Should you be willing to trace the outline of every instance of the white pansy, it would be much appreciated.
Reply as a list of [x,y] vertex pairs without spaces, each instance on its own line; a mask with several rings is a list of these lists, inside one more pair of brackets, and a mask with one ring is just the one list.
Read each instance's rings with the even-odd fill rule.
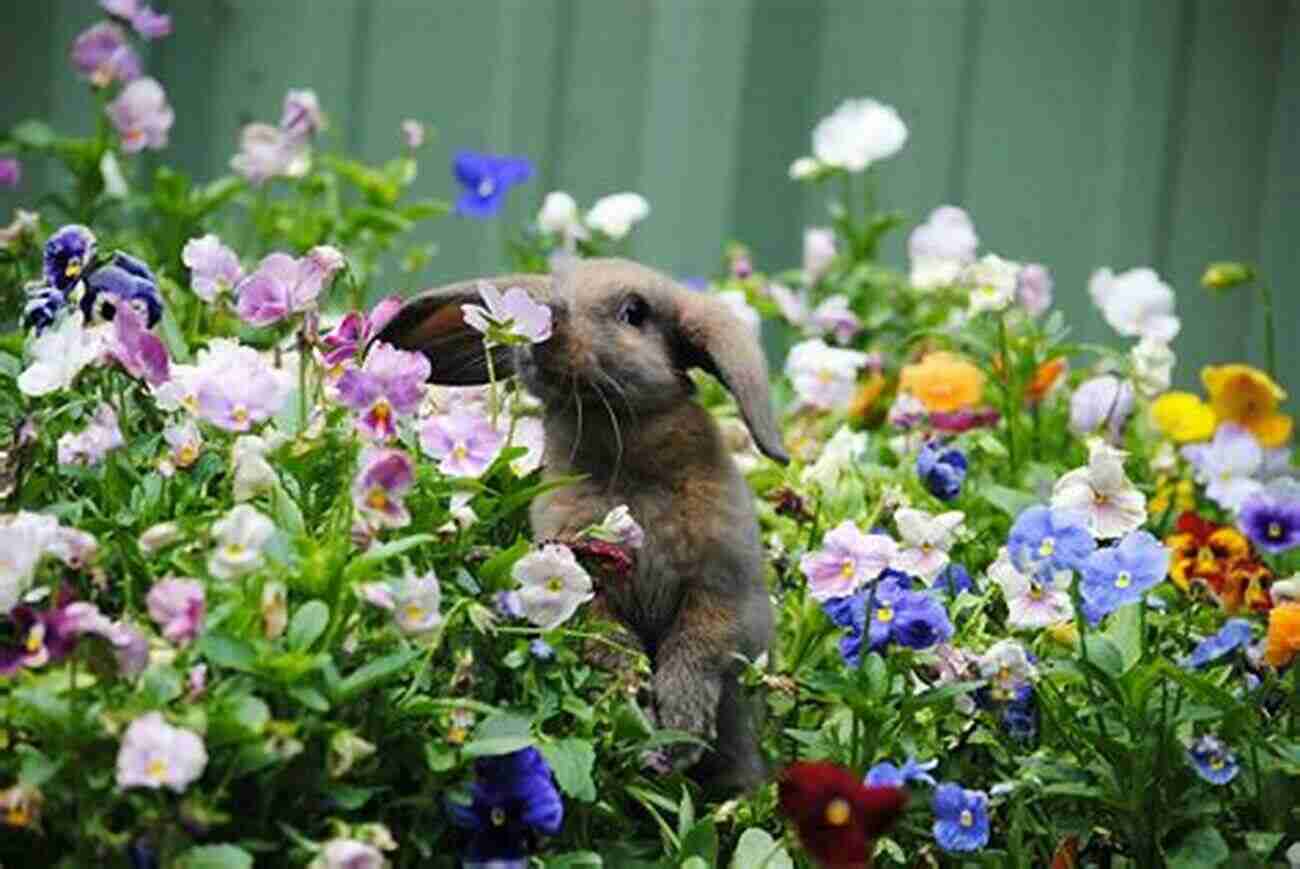
[[262,549],[275,532],[274,522],[248,504],[238,504],[212,526],[211,532],[216,546],[208,561],[209,571],[218,578],[232,579],[257,570],[263,563]]
[[1174,291],[1151,268],[1135,268],[1117,275],[1107,268],[1102,268],[1093,273],[1089,281],[1089,293],[1109,325],[1121,336],[1147,338],[1166,343],[1171,342],[1180,330],[1181,323],[1174,313]]
[[513,567],[512,576],[520,586],[517,593],[519,603],[525,617],[536,625],[548,630],[554,629],[569,619],[581,605],[595,596],[590,577],[566,546],[550,544],[521,558]]
[[1147,518],[1146,498],[1126,476],[1123,464],[1126,453],[1112,447],[1101,439],[1091,441],[1088,465],[1068,472],[1057,481],[1053,489],[1051,505],[1056,510],[1076,512],[1084,517],[1087,528],[1097,539],[1117,538],[1140,528]]
[[583,225],[578,205],[571,195],[562,191],[555,191],[547,194],[537,217],[538,227],[542,232],[562,236],[563,238],[584,239],[588,237],[587,228]]
[[998,312],[1004,310],[1014,301],[1021,264],[990,254],[963,270],[961,281],[970,288],[970,299],[969,312],[972,316],[985,311]]
[[748,327],[751,332],[757,335],[761,329],[761,318],[758,312],[748,303],[745,293],[739,290],[727,290],[716,294],[718,299],[723,302],[730,311]]
[[1073,574],[1069,571],[1060,571],[1050,577],[1026,576],[1012,562],[1006,547],[1002,547],[996,561],[987,568],[987,576],[1001,588],[1008,610],[1007,625],[1014,629],[1040,629],[1071,619],[1074,611],[1069,590]]
[[855,432],[846,425],[840,427],[823,447],[815,462],[804,469],[801,478],[802,483],[819,487],[824,492],[832,491],[844,476],[865,463],[868,447],[868,435],[864,432]]
[[1143,337],[1130,353],[1130,357],[1133,367],[1133,381],[1139,394],[1144,398],[1150,400],[1169,389],[1171,385],[1176,356],[1166,342],[1150,337]]
[[822,168],[820,163],[813,157],[804,156],[796,159],[791,164],[788,171],[789,177],[793,180],[804,180],[817,174]]
[[259,494],[272,490],[278,481],[278,475],[265,457],[272,448],[264,437],[253,435],[243,435],[237,437],[231,451],[231,461],[233,472],[233,498],[237,502],[250,500]]
[[830,115],[822,119],[813,130],[813,150],[815,158],[823,165],[860,173],[873,163],[895,155],[905,144],[908,134],[907,126],[893,107],[871,99],[852,99],[844,102]]
[[910,262],[910,283],[916,288],[926,290],[954,284],[964,268],[974,262],[978,241],[973,223],[965,210],[951,205],[944,205],[937,208],[913,230],[908,239],[908,250]]
[[928,586],[949,563],[948,551],[956,540],[956,536],[964,521],[964,513],[960,511],[950,511],[936,515],[912,508],[902,508],[895,513],[895,521],[903,544],[890,566],[902,572],[918,577]]
[[869,356],[862,352],[830,347],[819,338],[799,343],[792,348],[786,362],[785,373],[790,378],[801,403],[824,410],[833,410],[846,406],[853,396],[859,370],[869,362]]
[[54,328],[46,331],[32,343],[30,350],[32,362],[19,376],[17,382],[20,390],[27,396],[43,396],[69,387],[82,369],[96,359],[104,349],[102,332],[85,329],[82,315],[79,310],[67,316]]
[[595,203],[586,215],[586,224],[589,228],[598,231],[615,240],[624,238],[634,225],[647,217],[651,211],[648,201],[638,193],[624,192],[603,197]]

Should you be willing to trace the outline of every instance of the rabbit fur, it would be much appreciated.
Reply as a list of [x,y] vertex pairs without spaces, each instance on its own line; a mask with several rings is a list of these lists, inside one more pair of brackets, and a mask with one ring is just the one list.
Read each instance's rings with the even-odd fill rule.
[[656,271],[624,259],[576,261],[559,275],[509,275],[486,279],[500,291],[519,285],[552,310],[553,336],[539,344],[485,351],[479,334],[463,324],[461,304],[479,302],[478,280],[427,291],[411,299],[375,339],[428,355],[437,384],[486,383],[488,351],[498,376],[514,372],[544,405],[544,473],[548,478],[582,475],[581,481],[539,496],[531,506],[531,525],[537,539],[571,539],[624,503],[646,534],[630,579],[604,585],[593,604],[596,611],[621,623],[652,662],[654,709],[660,726],[693,733],[714,748],[687,745],[672,758],[711,790],[734,791],[750,788],[765,776],[753,715],[737,681],[737,654],[752,659],[768,649],[773,629],[772,605],[763,577],[762,553],[751,492],[730,456],[712,415],[693,401],[688,369],[698,367],[715,375],[732,392],[759,449],[778,462],[787,461],[771,406],[765,358],[752,332],[717,299],[685,289]]

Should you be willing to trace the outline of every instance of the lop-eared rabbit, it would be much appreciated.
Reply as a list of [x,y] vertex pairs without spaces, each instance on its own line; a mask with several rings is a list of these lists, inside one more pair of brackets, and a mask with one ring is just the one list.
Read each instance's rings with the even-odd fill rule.
[[755,335],[716,298],[686,289],[656,271],[623,259],[594,259],[573,263],[558,276],[510,275],[468,281],[430,290],[412,298],[375,339],[426,354],[432,365],[431,381],[445,386],[487,383],[488,369],[482,336],[464,323],[461,305],[480,302],[478,287],[485,281],[501,292],[519,286],[552,310],[553,335],[541,344],[491,349],[497,377],[515,373],[544,406],[546,476],[584,476],[582,481],[540,496],[531,507],[531,525],[537,538],[564,541],[601,520],[610,509],[625,503],[646,534],[630,580],[605,584],[592,607],[624,625],[652,661],[654,708],[660,726],[687,731],[710,743],[712,751],[693,745],[675,754],[675,760],[712,791],[737,791],[756,785],[765,775],[753,714],[737,683],[737,653],[751,659],[769,648],[774,625],[752,495],[723,442],[713,416],[692,400],[693,384],[686,372],[697,367],[717,377],[731,392],[759,450],[780,463],[788,461],[771,406],[766,363]]

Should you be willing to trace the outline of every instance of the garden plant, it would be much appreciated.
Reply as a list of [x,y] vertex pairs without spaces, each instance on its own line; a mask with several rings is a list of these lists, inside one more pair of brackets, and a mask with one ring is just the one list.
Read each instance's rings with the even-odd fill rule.
[[[461,151],[453,163],[454,202],[411,197],[426,126],[412,119],[393,132],[393,158],[374,166],[332,149],[314,91],[288,90],[279,121],[246,125],[223,177],[197,181],[166,165],[168,131],[183,123],[141,61],[140,40],[170,38],[170,20],[137,0],[107,0],[70,49],[70,68],[100,101],[91,135],[74,136],[29,119],[0,137],[0,184],[21,188],[24,165],[60,165],[62,181],[0,232],[0,866],[624,867],[997,866],[1199,867],[1300,865],[1300,478],[1268,321],[1263,370],[1229,359],[1201,370],[1198,392],[1171,389],[1179,324],[1175,292],[1152,268],[1097,269],[1085,287],[1054,287],[1050,268],[981,251],[975,222],[962,208],[941,204],[915,225],[877,208],[872,185],[909,136],[898,110],[870,99],[849,99],[818,123],[788,182],[815,186],[832,201],[826,226],[807,229],[798,267],[766,270],[741,243],[724,250],[717,275],[680,282],[721,302],[768,347],[788,464],[773,463],[755,445],[724,383],[692,370],[696,400],[714,414],[755,499],[776,633],[767,653],[733,662],[757,718],[767,778],[740,793],[702,788],[680,761],[709,748],[694,733],[662,727],[653,710],[651,662],[601,616],[601,590],[631,569],[654,526],[623,506],[569,540],[532,539],[529,505],[579,479],[544,477],[542,404],[504,370],[481,386],[432,386],[429,356],[381,340],[429,255],[410,234],[426,220],[493,220],[506,198],[536,196],[527,157]],[[554,190],[503,250],[500,273],[567,273],[579,258],[618,255],[652,203],[618,191],[586,207]],[[520,280],[485,284],[462,316],[487,348],[549,341],[553,314]],[[1053,293],[1088,293],[1116,340],[1081,342],[1053,306]],[[1269,283],[1243,263],[1213,263],[1194,292],[1259,293],[1267,306]],[[880,261],[882,238],[907,232],[908,270]],[[625,426],[643,423],[612,392],[604,412]]]

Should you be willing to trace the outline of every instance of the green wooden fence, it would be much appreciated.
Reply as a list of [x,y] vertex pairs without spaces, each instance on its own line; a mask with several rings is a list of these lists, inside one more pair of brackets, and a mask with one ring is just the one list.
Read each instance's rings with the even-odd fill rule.
[[[516,194],[501,222],[440,221],[428,233],[440,252],[426,272],[403,279],[402,290],[500,267],[504,231],[531,216],[548,189],[567,189],[582,201],[626,188],[644,193],[654,209],[631,245],[637,258],[682,275],[713,272],[726,239],[746,240],[765,269],[797,264],[802,226],[824,221],[825,204],[785,178],[789,160],[808,151],[812,123],[848,96],[873,96],[897,105],[912,130],[905,152],[883,166],[882,201],[917,219],[946,201],[971,210],[985,249],[1053,267],[1059,303],[1089,337],[1107,336],[1083,289],[1093,267],[1152,265],[1179,291],[1181,379],[1188,383],[1207,360],[1261,360],[1261,311],[1248,297],[1210,298],[1196,281],[1206,260],[1234,257],[1258,263],[1277,286],[1284,376],[1300,391],[1300,301],[1295,297],[1300,258],[1300,3],[1295,0],[565,0],[171,0],[177,33],[154,48],[149,71],[165,83],[178,116],[166,158],[203,177],[224,171],[243,122],[276,119],[286,87],[314,87],[342,140],[369,159],[396,153],[400,120],[414,116],[437,127],[437,140],[425,152],[418,186],[423,194],[452,195],[449,156],[459,146],[525,154],[537,161],[539,177]],[[0,125],[33,115],[51,116],[63,129],[90,129],[94,104],[67,69],[67,46],[98,13],[92,0],[6,0],[6,26],[0,36],[4,89]],[[34,167],[26,189],[41,189],[47,178]],[[901,233],[886,253],[902,263]]]

